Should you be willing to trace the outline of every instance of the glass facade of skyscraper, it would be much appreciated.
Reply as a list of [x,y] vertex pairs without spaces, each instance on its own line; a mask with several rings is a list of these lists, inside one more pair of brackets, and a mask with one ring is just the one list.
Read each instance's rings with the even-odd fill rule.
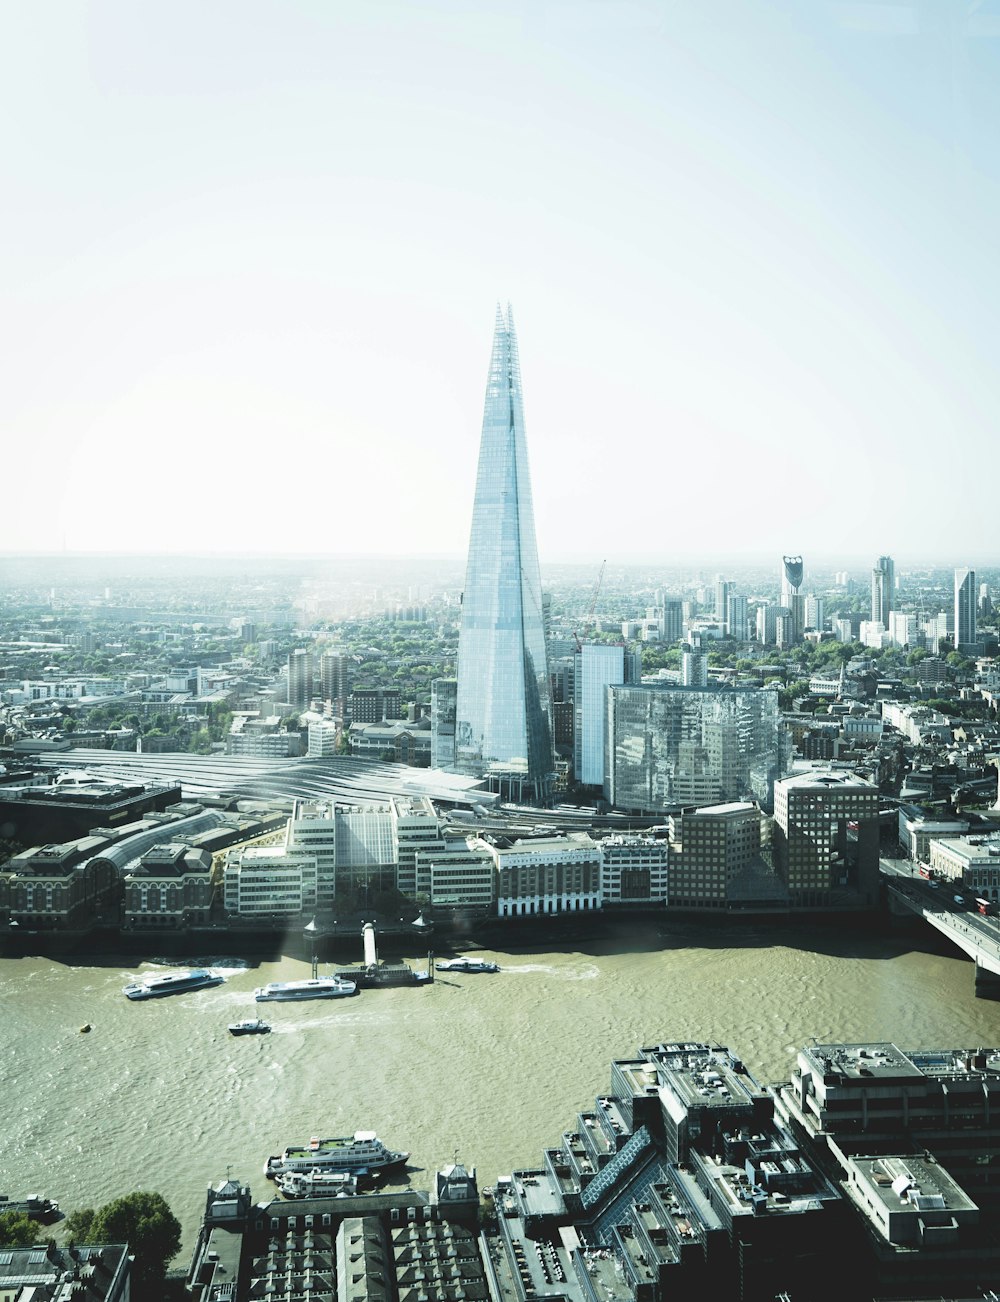
[[517,342],[509,307],[507,317],[498,309],[487,388],[459,638],[455,738],[456,769],[480,777],[494,771],[520,772],[536,796],[543,793],[553,769],[550,720],[551,710],[540,580],[525,436]]
[[651,813],[664,812],[682,806],[704,806],[726,801],[754,799],[767,809],[771,804],[774,780],[788,770],[790,743],[782,724],[776,691],[764,689],[675,688],[637,685],[608,687],[606,694],[608,714],[605,796],[616,808]]

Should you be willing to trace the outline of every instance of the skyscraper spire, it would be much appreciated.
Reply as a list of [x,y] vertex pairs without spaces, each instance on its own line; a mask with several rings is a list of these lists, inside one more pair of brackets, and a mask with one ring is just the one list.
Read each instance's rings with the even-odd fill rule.
[[478,776],[493,775],[508,788],[524,787],[536,799],[544,795],[553,769],[550,721],[551,708],[542,609],[542,598],[525,436],[517,342],[509,304],[506,317],[498,303],[488,379],[460,629],[455,733],[457,769]]

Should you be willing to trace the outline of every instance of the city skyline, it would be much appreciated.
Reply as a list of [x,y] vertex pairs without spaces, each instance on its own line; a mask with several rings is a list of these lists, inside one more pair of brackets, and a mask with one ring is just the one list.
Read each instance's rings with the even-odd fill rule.
[[[969,473],[988,463],[999,390],[991,350],[1000,275],[991,248],[1000,191],[1000,14],[955,0],[791,6],[766,0],[571,6],[441,2],[429,9],[253,0],[238,11],[181,4],[158,10],[110,0],[99,6],[15,7],[3,16],[8,195],[2,216],[8,379],[0,417],[13,467],[0,530],[0,552],[461,555],[467,537],[479,402],[477,341],[496,298],[515,300],[528,371],[539,553],[543,560],[831,553],[830,538],[850,538],[850,556],[984,566],[995,559],[989,475]],[[934,511],[944,457],[964,499]]]

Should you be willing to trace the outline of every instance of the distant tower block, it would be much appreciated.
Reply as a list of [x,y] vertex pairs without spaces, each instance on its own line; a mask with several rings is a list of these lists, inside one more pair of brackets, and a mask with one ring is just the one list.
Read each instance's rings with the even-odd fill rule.
[[783,561],[785,582],[788,588],[796,593],[801,585],[804,569],[803,556],[784,556]]

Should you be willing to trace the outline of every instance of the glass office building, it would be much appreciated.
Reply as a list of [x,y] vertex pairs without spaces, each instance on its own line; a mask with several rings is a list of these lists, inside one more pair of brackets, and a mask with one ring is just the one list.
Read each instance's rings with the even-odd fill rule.
[[553,768],[550,720],[551,712],[541,589],[525,437],[517,342],[509,306],[506,318],[498,306],[486,397],[459,637],[455,734],[455,760],[458,771],[477,776],[495,776],[504,787],[538,799],[546,794]]
[[683,806],[701,806],[751,799],[770,809],[775,779],[787,772],[791,744],[781,721],[777,691],[765,689],[676,688],[655,686],[608,686],[607,690],[607,753],[604,795],[615,808],[646,813],[665,812]]

